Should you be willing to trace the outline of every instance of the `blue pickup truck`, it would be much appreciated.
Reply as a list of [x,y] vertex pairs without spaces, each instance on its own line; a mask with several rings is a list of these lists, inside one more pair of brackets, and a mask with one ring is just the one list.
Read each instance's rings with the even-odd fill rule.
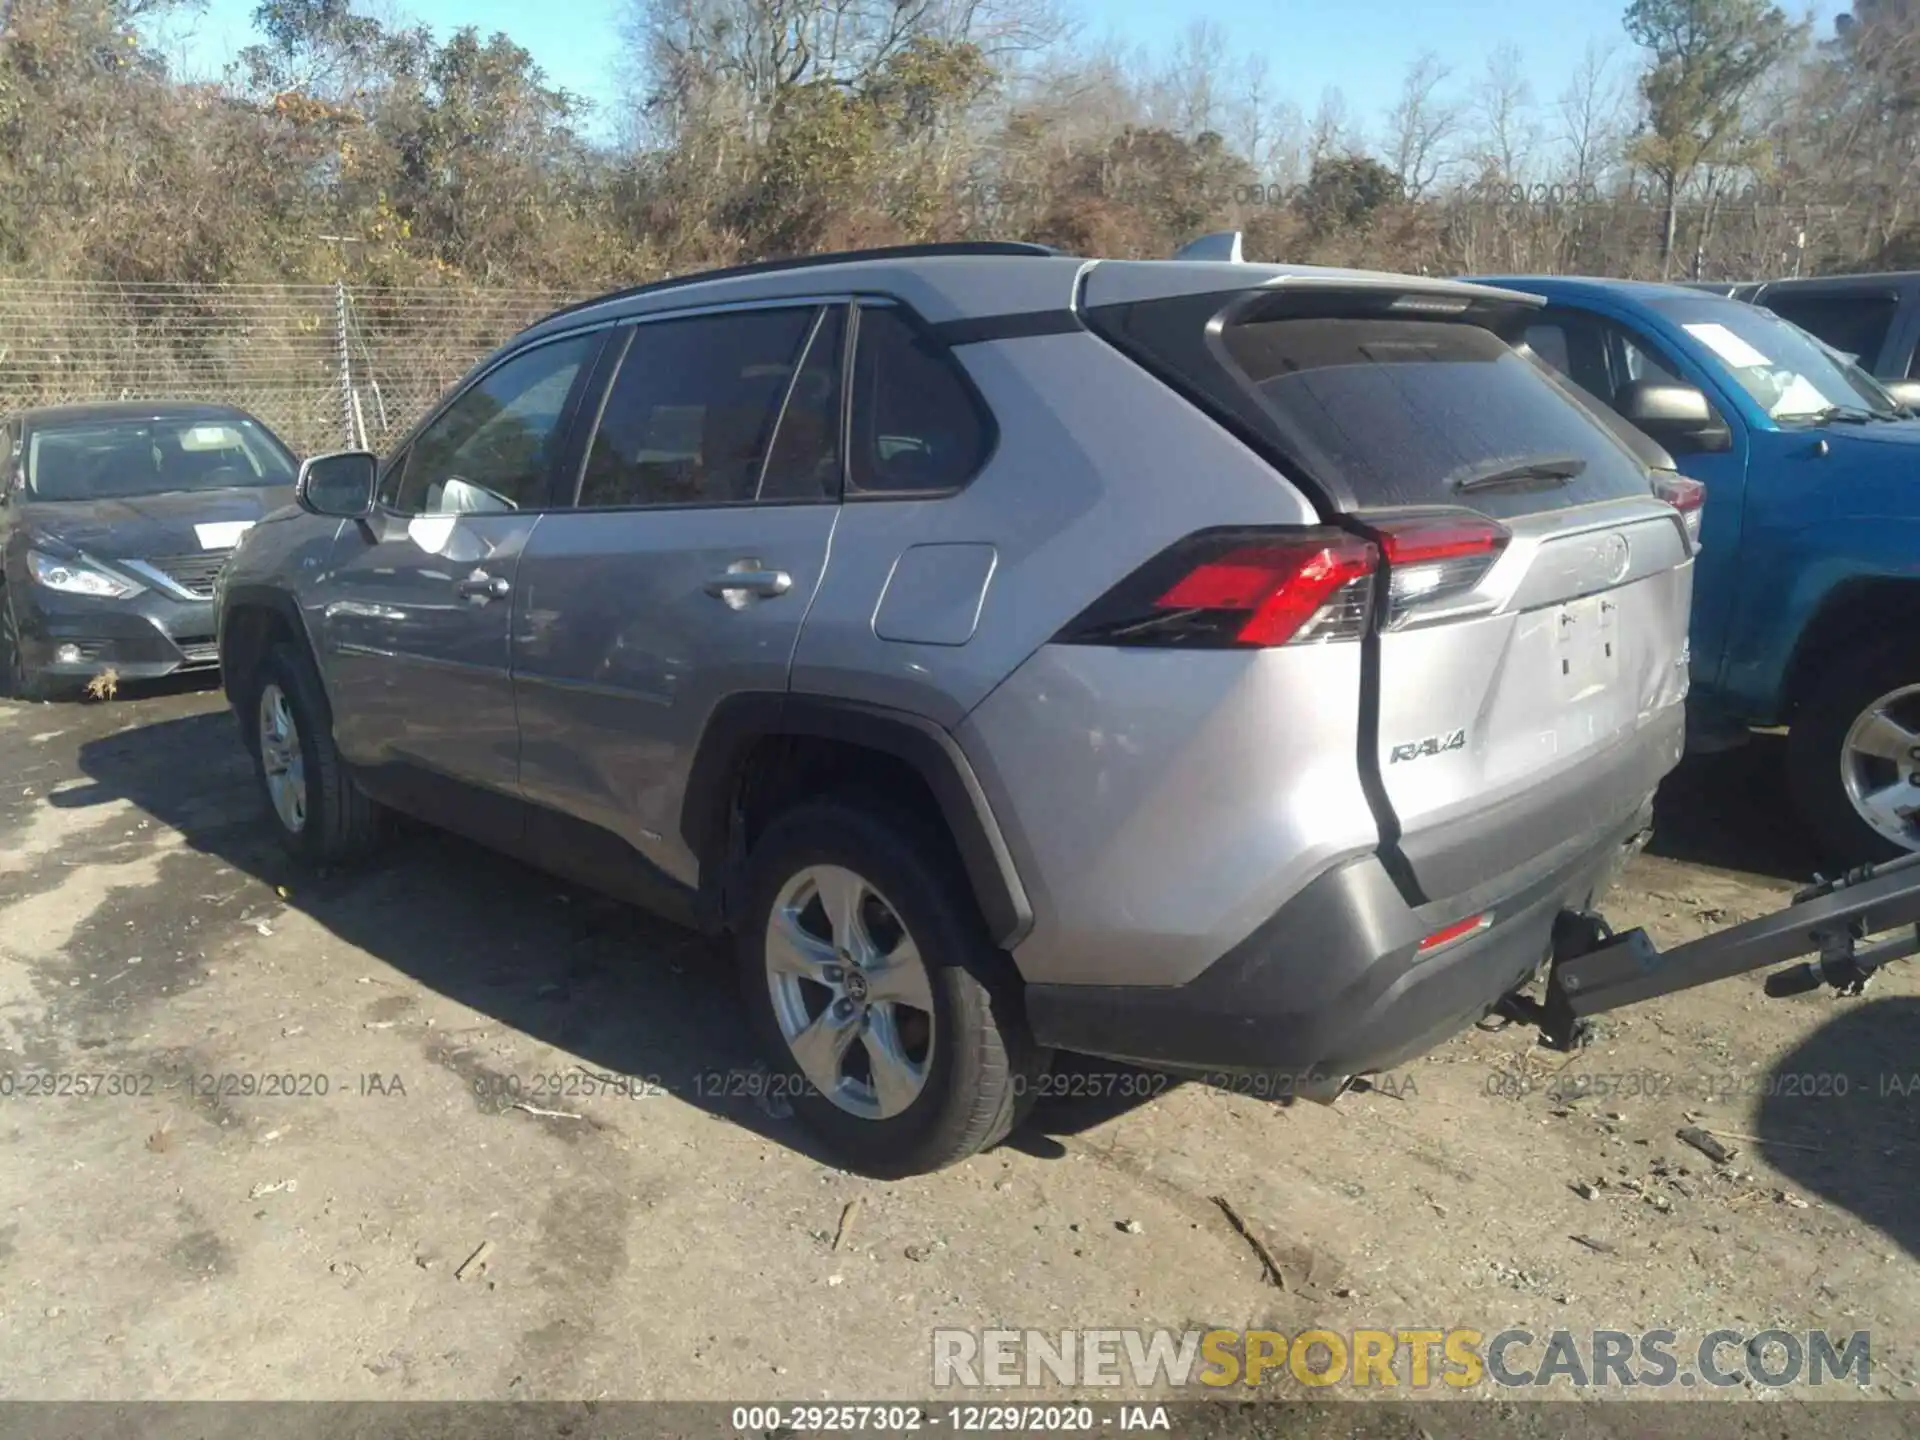
[[1691,637],[1690,735],[1700,747],[1742,738],[1753,728],[1788,726],[1789,772],[1795,803],[1822,846],[1837,862],[1850,863],[1920,850],[1920,425],[1880,383],[1814,337],[1763,308],[1685,287],[1603,279],[1502,277],[1489,282],[1544,297],[1524,336],[1536,356],[1627,419],[1669,452],[1681,474],[1705,485]]

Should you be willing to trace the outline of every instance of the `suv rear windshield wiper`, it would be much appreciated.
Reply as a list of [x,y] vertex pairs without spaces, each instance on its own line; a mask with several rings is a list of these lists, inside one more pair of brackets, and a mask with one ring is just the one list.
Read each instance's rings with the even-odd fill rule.
[[1564,484],[1584,472],[1588,462],[1580,457],[1568,454],[1535,456],[1516,462],[1506,462],[1478,471],[1471,471],[1451,483],[1461,494],[1544,483]]

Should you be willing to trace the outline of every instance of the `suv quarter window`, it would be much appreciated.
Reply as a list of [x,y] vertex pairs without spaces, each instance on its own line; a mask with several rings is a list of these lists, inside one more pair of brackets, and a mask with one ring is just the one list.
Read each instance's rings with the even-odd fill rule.
[[577,506],[584,509],[707,506],[836,499],[840,482],[840,311],[813,303],[674,316],[633,324],[589,443],[577,490]]
[[860,306],[852,368],[851,440],[848,479],[849,497],[920,497],[950,493],[964,486],[983,467],[997,440],[991,417],[958,362],[898,306],[864,301]]
[[603,337],[598,331],[558,338],[515,354],[466,388],[415,436],[403,456],[390,466],[382,481],[381,503],[399,514],[488,513],[540,508],[548,503],[550,477],[565,436],[565,424],[571,405]]

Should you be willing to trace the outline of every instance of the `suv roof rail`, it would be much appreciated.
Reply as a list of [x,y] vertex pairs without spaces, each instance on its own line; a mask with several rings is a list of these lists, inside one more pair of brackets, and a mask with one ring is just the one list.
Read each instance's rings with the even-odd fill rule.
[[535,325],[598,305],[698,283],[856,261],[943,257],[1021,256],[1057,257],[1067,253],[1050,245],[1017,241],[957,241],[898,245],[770,259],[715,269],[701,270],[611,291],[558,309],[536,321]]
[[1232,263],[1244,263],[1241,230],[1211,232],[1195,239],[1178,249],[1171,258],[1184,261],[1222,261]]

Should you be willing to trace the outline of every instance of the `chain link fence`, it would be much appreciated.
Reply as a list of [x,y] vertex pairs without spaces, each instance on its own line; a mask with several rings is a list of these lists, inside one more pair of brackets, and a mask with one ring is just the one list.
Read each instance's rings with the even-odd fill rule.
[[377,449],[403,431],[480,358],[529,323],[584,295],[555,292],[422,287],[382,288],[339,285],[155,284],[0,279],[0,414],[32,406],[125,399],[187,399],[235,404],[259,417],[302,454],[361,442]]

